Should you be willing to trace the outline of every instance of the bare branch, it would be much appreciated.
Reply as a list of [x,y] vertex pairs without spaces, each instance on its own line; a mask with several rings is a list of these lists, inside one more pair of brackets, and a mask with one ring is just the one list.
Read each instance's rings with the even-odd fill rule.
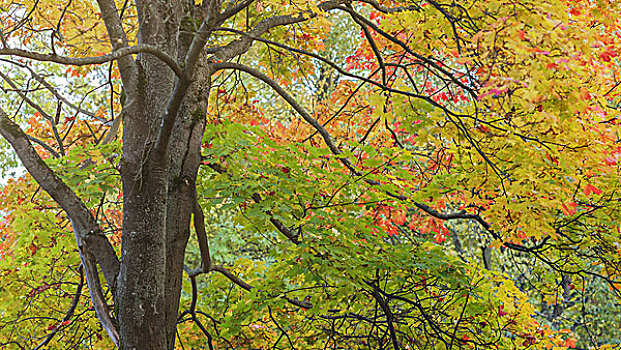
[[32,77],[60,101],[65,105],[73,109],[78,112],[90,117],[95,118],[96,114],[80,107],[74,104],[63,96],[49,83],[40,75],[35,72],[36,71],[29,66],[12,60],[2,59],[2,61],[9,63],[28,70]]
[[43,148],[47,151],[55,158],[59,158],[61,156],[55,150],[44,142],[32,136],[28,135],[28,139],[33,142],[37,144]]
[[83,232],[79,231],[78,226],[71,220],[74,230],[74,234],[80,253],[82,264],[86,273],[86,279],[94,309],[98,319],[114,343],[118,348],[120,339],[116,323],[113,318],[105,299],[100,281],[95,258],[82,238]]
[[[387,80],[386,69],[384,61],[378,47],[373,38],[367,26],[354,16],[352,14],[351,16],[354,22],[360,26],[364,33],[365,37],[370,45],[380,67],[382,72],[382,84],[387,86]],[[345,7],[352,9],[351,4],[346,4]]]
[[[314,58],[328,65],[344,76],[352,78],[375,86],[389,93],[394,93],[426,101],[433,106],[441,109],[447,114],[458,117],[468,117],[468,115],[464,115],[458,114],[441,105],[428,96],[413,93],[392,88],[374,80],[370,79],[379,69],[373,72],[367,77],[365,77],[348,72],[337,64],[330,60],[324,57],[314,53],[289,46],[270,40],[255,36],[245,32],[229,28],[216,28],[218,30],[236,33],[253,39],[271,45],[296,53]],[[384,65],[402,68],[407,73],[406,67],[401,65],[387,63]]]
[[[117,50],[128,47],[128,40],[123,28],[121,19],[114,0],[96,0],[100,9],[103,20],[106,27],[113,50]],[[136,83],[136,78],[138,74],[138,68],[134,58],[128,55],[119,58],[119,68],[122,80],[128,95],[132,97]]]
[[198,289],[196,281],[196,276],[190,275],[191,288],[192,288],[191,296],[192,296],[190,308],[186,310],[179,315],[177,319],[177,323],[181,323],[184,322],[183,317],[188,314],[190,315],[192,321],[196,323],[207,338],[208,345],[210,350],[213,350],[213,339],[211,335],[204,326],[197,316],[196,306],[198,297]]
[[379,286],[374,283],[364,282],[368,285],[373,289],[371,293],[376,301],[377,301],[386,317],[386,319],[390,335],[391,340],[394,350],[400,350],[399,344],[393,322],[394,318],[393,314],[387,302],[381,297],[379,290],[380,290]]
[[175,59],[155,46],[143,44],[133,46],[120,48],[108,54],[100,56],[79,58],[61,56],[54,54],[46,54],[17,49],[4,48],[0,49],[0,56],[13,56],[27,58],[43,62],[52,62],[60,64],[78,66],[101,64],[124,58],[133,54],[142,53],[148,53],[154,55],[165,63],[179,76],[183,75],[182,69]]
[[194,217],[193,221],[197,236],[201,258],[201,268],[202,272],[207,271],[211,268],[211,261],[208,242],[206,234],[204,218],[203,210],[197,200],[193,209],[193,213]]
[[103,139],[101,139],[100,145],[104,145],[108,144],[113,141],[116,137],[122,120],[123,114],[122,112],[121,114],[120,114],[114,118],[110,127],[106,133]]
[[407,6],[403,6],[392,8],[387,7],[383,5],[382,5],[375,0],[357,0],[358,2],[365,3],[370,5],[377,10],[383,13],[395,13],[407,11],[420,11],[420,6],[416,5]]
[[[316,12],[308,11],[304,11],[294,15],[288,15],[274,16],[261,21],[243,37],[228,44],[220,48],[218,48],[212,59],[214,61],[227,61],[237,56],[244,54],[250,47],[254,39],[251,37],[258,37],[275,27],[294,24],[306,21],[317,16]],[[336,8],[340,5],[350,0],[334,0],[323,2],[317,8],[322,11],[328,11]]]
[[256,0],[243,0],[238,4],[230,8],[227,8],[220,16],[223,20],[227,19],[233,16],[246,8]]
[[432,60],[413,51],[406,43],[382,30],[372,22],[352,9],[344,6],[340,6],[337,8],[348,13],[353,17],[370,27],[379,34],[390,41],[398,45],[411,55],[424,62],[439,72],[445,77],[469,93],[476,102],[477,96],[475,90],[471,87],[468,86],[455,77],[455,76]]
[[10,78],[1,72],[0,73],[0,77],[8,83],[22,99],[24,101],[33,108],[40,113],[43,117],[49,121],[54,137],[58,145],[60,152],[60,154],[64,155],[64,149],[63,142],[58,132],[55,119],[41,108],[38,104],[33,101],[20,89],[13,82]]
[[[78,285],[77,289],[71,304],[65,315],[61,321],[61,323],[69,320],[73,315],[78,304],[82,291],[84,283],[84,275],[83,268],[84,267],[80,266],[79,271],[80,277],[80,281]],[[43,341],[36,346],[33,350],[37,350],[47,345],[51,341],[58,331],[59,331],[60,327],[56,327]]]
[[236,284],[240,287],[248,291],[249,291],[254,288],[254,287],[245,282],[225,268],[223,266],[219,265],[213,265],[210,270],[212,271],[216,271],[220,273]]
[[[296,245],[300,243],[300,239],[297,234],[293,232],[285,225],[279,220],[275,218],[270,210],[266,210],[265,213],[269,216],[269,220],[274,226],[279,231],[289,239],[292,243],[296,244]],[[252,195],[253,200],[257,203],[261,203],[262,199],[260,195],[256,193]]]

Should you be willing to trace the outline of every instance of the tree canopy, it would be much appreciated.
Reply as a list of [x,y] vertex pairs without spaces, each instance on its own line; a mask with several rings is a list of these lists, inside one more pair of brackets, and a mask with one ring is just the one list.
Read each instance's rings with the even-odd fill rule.
[[0,348],[5,349],[407,349],[612,349],[621,346],[621,175],[620,102],[621,4],[614,0],[327,0],[0,0],[0,168],[4,182],[0,195]]

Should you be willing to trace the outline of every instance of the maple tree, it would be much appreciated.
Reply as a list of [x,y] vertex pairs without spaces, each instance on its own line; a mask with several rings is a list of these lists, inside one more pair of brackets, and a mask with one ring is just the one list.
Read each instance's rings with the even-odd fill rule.
[[529,1],[263,0],[97,0],[1,0],[0,65],[0,133],[6,141],[1,162],[5,178],[21,164],[27,173],[13,175],[1,191],[0,234],[0,347],[21,349],[45,347],[147,349],[201,348],[522,349],[612,348],[617,345],[621,268],[619,104],[619,5],[614,1],[562,0]]

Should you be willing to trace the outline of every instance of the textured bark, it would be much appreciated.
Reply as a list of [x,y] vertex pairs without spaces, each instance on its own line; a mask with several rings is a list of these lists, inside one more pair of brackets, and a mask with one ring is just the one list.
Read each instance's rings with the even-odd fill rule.
[[[122,349],[162,350],[168,347],[166,320],[166,287],[167,251],[166,236],[168,201],[168,182],[169,158],[167,154],[159,155],[152,151],[168,98],[173,91],[175,75],[165,63],[152,55],[140,54],[136,61],[138,68],[137,81],[128,83],[135,89],[127,92],[131,104],[123,117],[123,143],[122,176],[124,200],[123,211],[122,254],[116,303]],[[139,39],[141,43],[159,47],[164,52],[175,58],[178,17],[178,1],[149,1],[137,3],[140,26]]]
[[[196,198],[196,184],[198,169],[200,162],[200,150],[205,124],[206,96],[209,90],[209,74],[198,74],[199,78],[190,88],[181,107],[172,133],[174,137],[171,141],[168,149],[170,156],[166,242],[166,321],[169,341],[168,348],[173,350],[182,279],[183,265],[185,250],[190,233],[190,220]],[[199,67],[202,72],[205,68]]]

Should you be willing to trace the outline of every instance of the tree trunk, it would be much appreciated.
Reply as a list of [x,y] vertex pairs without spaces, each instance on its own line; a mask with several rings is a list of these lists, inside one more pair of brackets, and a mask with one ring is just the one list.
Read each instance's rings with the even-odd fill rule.
[[209,88],[209,74],[199,74],[200,79],[194,82],[187,93],[184,103],[180,109],[173,131],[174,137],[171,141],[169,148],[170,157],[166,238],[166,322],[168,342],[168,348],[173,350],[175,338],[177,318],[182,279],[185,250],[190,233],[190,219],[196,200],[196,183],[198,170],[200,163],[200,152],[205,125],[206,95]]
[[[123,206],[122,256],[119,276],[116,303],[122,349],[161,350],[171,348],[175,338],[168,339],[171,325],[167,322],[170,300],[167,300],[167,271],[170,265],[167,259],[170,248],[167,244],[167,229],[169,206],[169,153],[157,153],[154,148],[168,99],[174,89],[175,77],[169,67],[153,56],[143,54],[137,58],[138,73],[134,91],[128,93],[128,109],[124,115],[123,126],[123,157],[122,162]],[[139,42],[156,46],[168,54],[176,56],[177,8],[174,1],[153,1],[138,7],[140,29]]]

